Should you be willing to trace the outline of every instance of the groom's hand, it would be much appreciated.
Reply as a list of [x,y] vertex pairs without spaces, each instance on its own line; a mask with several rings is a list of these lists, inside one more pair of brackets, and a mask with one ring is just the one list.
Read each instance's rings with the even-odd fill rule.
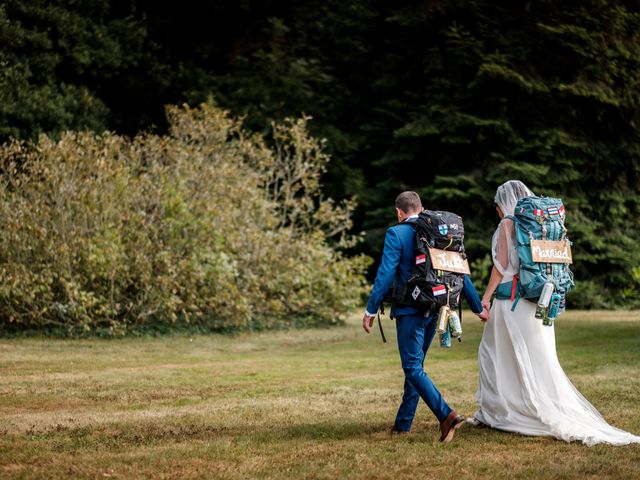
[[478,316],[483,323],[487,321],[489,317],[489,310],[485,307],[484,307],[482,312],[478,314]]
[[373,326],[373,324],[375,316],[373,315],[368,315],[366,312],[363,317],[363,326],[364,330],[368,333],[370,333]]

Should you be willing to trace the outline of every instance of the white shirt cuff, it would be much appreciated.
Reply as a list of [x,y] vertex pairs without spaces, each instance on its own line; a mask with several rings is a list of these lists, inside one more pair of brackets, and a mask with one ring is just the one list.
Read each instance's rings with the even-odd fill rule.
[[366,310],[365,309],[365,314],[368,316],[372,317],[376,315],[375,313],[371,313]]

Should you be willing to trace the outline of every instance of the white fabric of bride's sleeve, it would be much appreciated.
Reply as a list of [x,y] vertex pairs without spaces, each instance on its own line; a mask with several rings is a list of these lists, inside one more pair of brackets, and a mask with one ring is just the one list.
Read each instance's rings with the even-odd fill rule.
[[515,233],[513,220],[505,217],[500,223],[494,233],[492,241],[492,256],[493,262],[497,269],[503,276],[503,281],[511,280],[514,275],[517,274],[519,267],[519,261],[515,241]]

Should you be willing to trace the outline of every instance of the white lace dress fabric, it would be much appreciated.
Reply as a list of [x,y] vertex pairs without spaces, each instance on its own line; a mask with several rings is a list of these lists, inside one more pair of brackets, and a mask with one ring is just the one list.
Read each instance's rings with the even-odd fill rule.
[[[490,317],[485,326],[479,349],[479,386],[477,398],[480,408],[475,416],[480,422],[497,429],[529,435],[552,436],[565,441],[580,441],[590,446],[601,443],[620,445],[640,442],[639,437],[609,425],[588,400],[581,395],[565,374],[557,358],[554,327],[543,326],[541,320],[535,318],[535,304],[521,299],[512,313],[510,300],[494,300],[490,312]],[[494,264],[504,276],[503,282],[511,281],[519,266],[515,245],[514,226],[512,220],[504,219],[499,225],[493,237],[492,250]]]

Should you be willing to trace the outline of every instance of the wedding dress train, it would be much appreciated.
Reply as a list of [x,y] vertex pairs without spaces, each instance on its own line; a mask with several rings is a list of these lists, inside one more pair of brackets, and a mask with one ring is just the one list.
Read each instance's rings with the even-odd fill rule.
[[[477,397],[480,408],[475,416],[477,420],[493,428],[530,435],[552,436],[565,441],[581,441],[590,446],[600,443],[619,445],[640,442],[640,437],[609,425],[596,409],[574,386],[564,372],[557,358],[554,326],[544,326],[540,319],[535,318],[535,304],[521,299],[513,312],[511,300],[494,300],[490,312],[490,317],[485,325],[478,356],[480,382]],[[502,282],[510,282],[518,268],[517,255],[513,254],[511,233],[513,228],[511,220],[503,220],[494,235],[493,248],[494,263],[504,276]],[[510,255],[505,255],[505,246]]]

